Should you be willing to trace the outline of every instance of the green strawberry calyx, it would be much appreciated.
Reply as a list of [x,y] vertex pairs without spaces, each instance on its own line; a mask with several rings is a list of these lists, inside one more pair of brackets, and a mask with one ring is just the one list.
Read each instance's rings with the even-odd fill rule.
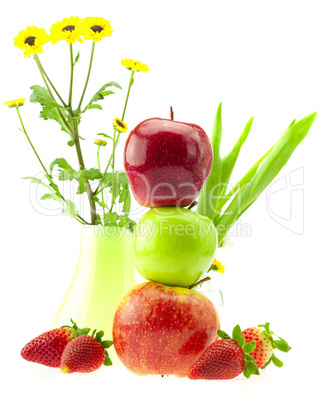
[[[110,348],[113,344],[114,343],[110,340],[104,340],[103,342],[102,338],[104,335],[104,331],[98,331],[95,328],[90,336],[92,337],[105,348],[105,358],[104,365],[107,366],[111,366],[112,362],[106,349]],[[71,319],[72,326],[62,326],[62,328],[69,328],[75,330],[75,338],[76,338],[83,335],[89,335],[90,329],[91,328],[79,328],[75,322]]]
[[[269,327],[271,323],[267,322],[263,324],[258,325],[259,328],[263,328],[262,333],[263,336],[265,336],[270,339],[271,342],[274,349],[277,349],[285,353],[287,353],[291,348],[287,342],[287,341],[278,336],[272,331],[271,331]],[[278,359],[275,355],[274,353],[273,353],[270,358],[267,362],[262,368],[263,369],[267,367],[271,362],[276,366],[278,367],[282,367],[283,366],[283,362]],[[280,339],[277,340],[273,338],[273,334],[274,336]]]
[[78,327],[76,322],[74,322],[72,318],[70,320],[72,324],[71,326],[69,325],[65,325],[60,328],[66,328],[73,329],[75,332],[75,338],[82,335],[87,335],[89,333],[90,329],[91,328],[82,328],[82,329]]
[[243,374],[247,379],[252,375],[259,375],[259,371],[258,367],[255,362],[255,359],[249,354],[254,351],[256,346],[256,342],[250,342],[246,343],[245,339],[242,333],[240,326],[236,325],[232,332],[232,338],[228,334],[221,330],[217,331],[218,336],[222,339],[232,339],[236,342],[239,347],[243,350],[244,354],[244,358],[245,364]]
[[104,331],[98,331],[95,329],[92,333],[92,335],[91,336],[99,343],[104,347],[105,351],[105,358],[104,365],[107,366],[111,366],[112,364],[112,362],[106,349],[110,348],[113,344],[114,343],[110,340],[104,340],[103,342],[102,338],[104,335]]

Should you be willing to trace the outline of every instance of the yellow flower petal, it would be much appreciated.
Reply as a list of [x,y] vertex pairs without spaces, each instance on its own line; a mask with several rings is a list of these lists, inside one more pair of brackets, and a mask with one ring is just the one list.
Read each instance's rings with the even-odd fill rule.
[[107,141],[105,140],[98,139],[94,139],[94,144],[101,146],[105,146],[107,145]]
[[85,17],[80,27],[84,34],[84,39],[89,40],[97,41],[101,41],[103,37],[111,36],[113,32],[111,25],[109,21],[100,17]]
[[225,267],[220,263],[222,262],[220,262],[215,259],[214,260],[212,264],[214,270],[220,273],[224,273],[224,271]]
[[51,26],[50,31],[50,36],[52,44],[54,44],[60,40],[64,40],[68,43],[73,43],[77,41],[81,43],[83,42],[82,35],[83,37],[82,23],[82,19],[78,17],[73,17],[73,16],[69,18],[65,18],[61,21],[57,22]]
[[50,37],[46,33],[45,28],[38,28],[34,26],[29,26],[24,30],[20,31],[16,38],[14,40],[14,44],[15,46],[25,50],[24,57],[28,57],[32,54],[40,53],[44,52],[42,46],[46,43],[50,41]]
[[118,117],[116,117],[113,121],[113,125],[115,129],[116,129],[120,132],[126,133],[128,129],[127,124],[126,124]]
[[5,105],[11,108],[14,107],[18,107],[23,106],[26,99],[27,98],[19,98],[17,99],[5,102]]
[[145,72],[149,71],[149,69],[147,65],[137,60],[129,59],[123,59],[122,61],[121,59],[121,64],[128,69],[132,71]]

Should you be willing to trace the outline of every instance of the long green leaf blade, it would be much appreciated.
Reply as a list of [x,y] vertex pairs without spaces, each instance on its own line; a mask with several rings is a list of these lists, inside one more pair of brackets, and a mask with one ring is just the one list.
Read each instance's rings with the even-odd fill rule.
[[237,160],[241,149],[247,138],[251,129],[253,121],[253,117],[250,118],[238,140],[233,148],[227,155],[223,157],[222,162],[222,177],[221,182],[223,186],[221,192],[221,196],[225,195],[230,179],[232,173]]
[[246,210],[254,202],[277,175],[289,159],[292,154],[308,133],[317,113],[313,113],[296,123],[291,125],[280,138],[264,160],[260,168],[255,173],[250,181],[242,190],[238,192],[224,213],[216,223],[220,244],[231,227]]
[[255,201],[263,191],[272,181],[275,178],[282,168],[288,161],[290,157],[297,147],[303,140],[306,136],[317,114],[318,113],[314,113],[289,127],[276,144],[269,155],[263,163],[261,167],[253,178],[247,198],[244,207],[245,207]]
[[198,201],[197,212],[210,218],[213,219],[215,215],[216,211],[216,206],[218,199],[214,197],[218,191],[218,185],[221,181],[222,160],[220,154],[220,147],[222,136],[222,101],[218,107],[216,113],[211,137],[211,141],[213,150],[213,162],[212,169],[208,178],[200,194]]

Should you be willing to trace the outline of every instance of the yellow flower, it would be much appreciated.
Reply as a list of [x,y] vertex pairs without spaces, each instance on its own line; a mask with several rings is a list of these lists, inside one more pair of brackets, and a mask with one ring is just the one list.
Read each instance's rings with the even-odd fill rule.
[[88,40],[92,39],[94,42],[99,41],[103,38],[109,36],[111,36],[113,32],[110,22],[108,20],[98,17],[86,17],[85,19],[84,17],[82,28],[84,32],[84,38]]
[[19,107],[23,106],[26,99],[27,98],[20,98],[10,101],[5,102],[5,105],[11,108],[14,107]]
[[50,39],[46,32],[44,28],[38,28],[34,26],[30,26],[25,30],[20,31],[16,38],[14,40],[14,45],[20,48],[25,50],[24,57],[28,57],[32,54],[41,53],[43,52],[42,44],[43,45],[51,40]]
[[68,44],[74,43],[76,40],[82,43],[83,39],[80,37],[83,35],[82,28],[82,20],[78,17],[73,17],[73,16],[69,18],[65,18],[61,21],[57,22],[51,26],[50,30],[50,34],[51,40],[53,44],[61,40],[65,40]]
[[215,258],[214,261],[213,261],[211,269],[212,269],[220,273],[224,273],[224,271],[225,267],[218,261]]
[[94,139],[94,144],[101,146],[105,146],[107,145],[107,141],[105,140],[98,139]]
[[113,125],[115,129],[116,129],[120,132],[126,133],[128,129],[127,124],[124,123],[120,118],[116,117],[113,121]]
[[149,69],[147,65],[137,60],[129,59],[123,59],[125,60],[121,60],[121,64],[128,69],[132,71],[145,72],[149,71]]

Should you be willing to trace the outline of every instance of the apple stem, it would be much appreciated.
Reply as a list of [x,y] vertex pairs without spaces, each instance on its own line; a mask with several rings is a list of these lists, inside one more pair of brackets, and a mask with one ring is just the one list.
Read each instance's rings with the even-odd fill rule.
[[193,202],[188,208],[189,210],[196,206],[198,203],[197,201],[193,201]]
[[170,106],[170,116],[171,120],[174,120],[174,114],[172,106]]
[[211,278],[210,277],[206,277],[202,279],[188,287],[188,289],[191,289],[207,281],[211,280]]

